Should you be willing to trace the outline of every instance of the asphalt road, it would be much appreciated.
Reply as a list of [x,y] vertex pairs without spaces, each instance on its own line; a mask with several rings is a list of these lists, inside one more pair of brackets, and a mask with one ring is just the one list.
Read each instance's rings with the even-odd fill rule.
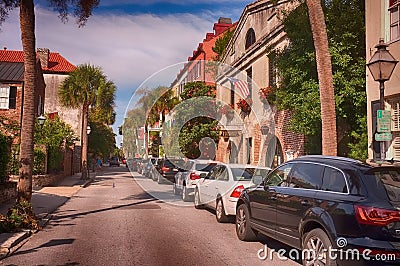
[[81,190],[55,212],[52,220],[44,229],[31,237],[28,242],[15,252],[12,256],[0,261],[0,265],[157,265],[296,265],[300,264],[291,260],[279,259],[276,252],[268,253],[268,259],[262,260],[258,258],[259,250],[264,250],[265,245],[276,250],[287,247],[273,240],[261,237],[258,242],[242,242],[236,238],[234,223],[218,224],[215,219],[215,214],[208,210],[196,210],[191,203],[184,203],[172,194],[172,186],[165,184],[160,185],[150,179],[144,178],[137,174],[133,177],[123,166],[109,168],[99,175],[93,184]]

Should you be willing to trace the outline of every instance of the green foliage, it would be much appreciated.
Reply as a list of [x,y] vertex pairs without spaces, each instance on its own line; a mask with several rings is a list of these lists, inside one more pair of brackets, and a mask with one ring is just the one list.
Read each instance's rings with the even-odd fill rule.
[[[181,95],[183,102],[179,105],[174,116],[175,120],[175,124],[183,126],[181,130],[175,133],[179,134],[178,144],[183,155],[189,158],[198,158],[201,154],[199,147],[200,141],[206,138],[213,139],[214,143],[218,143],[218,132],[216,129],[218,122],[212,118],[217,113],[218,107],[215,101],[216,88],[212,85],[207,85],[203,82],[191,82],[186,84],[184,90]],[[175,148],[171,146],[171,150],[175,150]],[[206,146],[212,143],[205,143]],[[173,129],[174,131],[178,131],[178,129]],[[175,138],[176,134],[171,136]],[[171,139],[170,143],[174,143]]]
[[18,231],[22,229],[28,229],[35,230],[39,229],[38,220],[33,212],[32,207],[30,203],[26,201],[19,201],[16,205],[9,209],[7,215],[0,214],[0,233],[9,232],[14,232]]
[[10,159],[10,139],[6,136],[0,133],[0,184],[5,182],[8,181],[8,172],[7,170]]
[[57,116],[51,118],[47,116],[44,124],[41,127],[38,122],[35,124],[34,141],[35,144],[40,144],[45,145],[48,151],[48,172],[56,172],[61,170],[62,164],[62,151],[63,145],[67,146],[71,146],[77,138],[74,133],[70,125],[67,124],[63,121]]
[[232,32],[229,28],[224,34],[223,32],[223,36],[218,38],[215,43],[214,47],[212,47],[212,50],[218,55],[213,59],[216,61],[221,61],[224,54],[226,48],[229,42],[233,35],[233,30]]
[[[364,119],[366,115],[365,70],[365,49],[361,49],[365,44],[364,1],[348,0],[333,0],[323,2],[329,41],[334,81],[338,131],[338,154],[345,156],[351,155],[356,147],[348,144],[353,143],[365,133]],[[321,120],[318,82],[315,58],[315,52],[310,25],[307,12],[307,7],[305,2],[283,19],[284,27],[291,44],[283,51],[276,51],[276,65],[281,76],[280,86],[276,93],[276,103],[279,109],[292,110],[292,119],[289,129],[302,133],[313,139],[314,144],[318,142],[318,147],[314,146],[307,151],[320,153]]]
[[33,170],[33,174],[36,175],[45,174],[45,168],[46,154],[41,148],[37,147],[35,147],[34,150],[34,155]]
[[114,152],[115,146],[115,135],[112,129],[108,126],[102,123],[97,122],[93,121],[90,121],[91,132],[88,136],[89,141],[88,142],[88,149],[90,153],[94,154],[95,157],[108,158],[110,154]]

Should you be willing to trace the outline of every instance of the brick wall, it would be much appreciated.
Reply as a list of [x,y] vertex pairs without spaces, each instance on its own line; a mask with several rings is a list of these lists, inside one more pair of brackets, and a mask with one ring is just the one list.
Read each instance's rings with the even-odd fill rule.
[[285,161],[287,160],[287,156],[285,153],[287,150],[293,152],[293,157],[296,158],[304,154],[304,148],[305,138],[303,134],[299,134],[288,130],[287,128],[290,122],[291,116],[291,112],[286,110],[281,111],[277,111],[275,115],[275,133],[277,137],[281,144]]

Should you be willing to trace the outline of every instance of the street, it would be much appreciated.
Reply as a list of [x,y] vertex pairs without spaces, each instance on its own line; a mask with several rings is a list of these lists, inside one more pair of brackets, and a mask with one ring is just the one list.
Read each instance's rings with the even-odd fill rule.
[[[273,252],[273,259],[262,260],[258,259],[258,253],[268,242],[268,246],[277,250],[286,246],[269,239],[260,237],[258,242],[243,242],[237,239],[234,223],[217,224],[214,213],[208,210],[196,210],[191,202],[183,204],[177,196],[173,196],[171,185],[160,184],[136,174],[136,182],[125,166],[105,168],[98,174],[96,180],[88,187],[80,190],[68,201],[55,212],[53,218],[44,229],[31,237],[28,242],[11,256],[1,261],[0,265],[194,265],[300,265],[292,260],[279,260],[277,254]],[[173,199],[174,205],[169,200],[165,202],[151,196],[142,189],[145,185],[147,191],[152,191],[152,195]]]

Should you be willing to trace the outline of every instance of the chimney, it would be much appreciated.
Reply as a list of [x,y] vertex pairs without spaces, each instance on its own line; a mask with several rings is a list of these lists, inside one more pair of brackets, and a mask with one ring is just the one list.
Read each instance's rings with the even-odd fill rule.
[[230,18],[226,18],[220,17],[218,21],[218,23],[214,23],[214,27],[213,28],[215,36],[217,36],[219,35],[232,26],[232,22]]
[[5,52],[7,49],[8,48],[4,46],[3,48]]
[[37,55],[41,63],[41,65],[42,69],[47,68],[48,68],[49,64],[49,58],[50,50],[47,48],[37,48]]

